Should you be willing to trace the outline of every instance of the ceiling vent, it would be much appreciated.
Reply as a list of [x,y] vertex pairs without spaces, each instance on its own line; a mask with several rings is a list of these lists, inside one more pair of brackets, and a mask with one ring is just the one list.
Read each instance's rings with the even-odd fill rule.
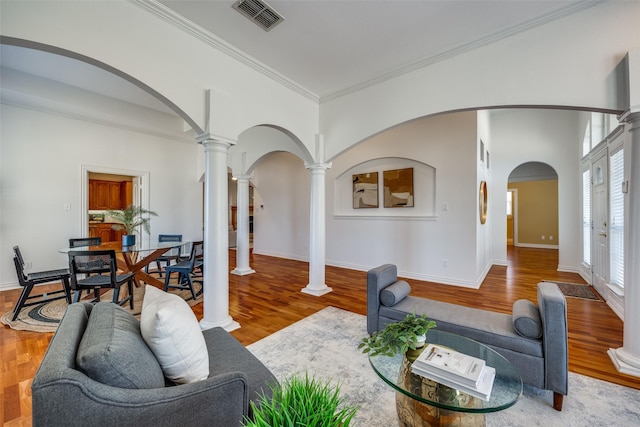
[[268,31],[284,20],[284,17],[278,13],[270,6],[265,2],[258,0],[238,0],[231,6],[266,31]]

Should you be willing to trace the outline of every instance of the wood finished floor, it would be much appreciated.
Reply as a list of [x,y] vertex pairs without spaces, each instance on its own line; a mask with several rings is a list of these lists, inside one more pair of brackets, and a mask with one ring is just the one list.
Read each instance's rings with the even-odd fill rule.
[[[242,327],[231,333],[243,344],[248,345],[328,306],[333,306],[361,314],[366,313],[366,272],[330,267],[326,268],[326,282],[334,291],[319,298],[299,292],[308,282],[308,263],[257,255],[252,255],[251,265],[257,273],[245,276],[229,275],[230,301],[230,314]],[[509,313],[514,301],[523,297],[536,302],[536,284],[542,280],[554,280],[578,283],[585,283],[577,274],[557,272],[558,250],[519,248],[509,247],[509,266],[492,268],[479,290],[469,289],[407,279],[412,286],[412,294],[449,302],[501,312]],[[569,338],[569,367],[570,371],[618,384],[640,389],[640,379],[617,373],[607,354],[607,349],[622,347],[623,323],[604,302],[567,298]],[[17,331],[2,325],[0,332],[0,352],[2,363],[0,378],[0,417],[6,426],[31,426],[31,382],[53,334]],[[5,312],[11,310],[18,296],[18,290],[0,292],[0,308]],[[193,307],[197,317],[202,318],[202,304]],[[230,268],[235,267],[235,252],[230,250]],[[571,391],[565,399],[571,399]]]

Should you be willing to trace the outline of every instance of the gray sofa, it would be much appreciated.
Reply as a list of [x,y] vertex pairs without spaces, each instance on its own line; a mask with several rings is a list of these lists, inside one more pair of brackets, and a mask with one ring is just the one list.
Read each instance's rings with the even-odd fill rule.
[[564,296],[553,282],[540,282],[537,289],[538,307],[526,300],[516,301],[512,315],[471,308],[409,295],[411,287],[404,281],[398,281],[396,265],[384,264],[367,272],[367,328],[369,335],[383,328],[389,323],[401,320],[409,313],[425,314],[437,322],[437,329],[464,336],[487,345],[509,360],[520,374],[524,383],[539,388],[553,391],[554,397],[553,408],[561,411],[563,398],[568,392],[568,347],[566,302]]
[[[140,335],[139,320],[113,303],[102,302],[93,306],[87,303],[76,303],[69,306],[51,342],[32,383],[32,410],[34,426],[174,426],[239,426],[244,416],[250,416],[249,401],[255,401],[259,392],[271,393],[269,386],[277,384],[277,380],[266,367],[232,336],[220,327],[203,331],[209,357],[210,373],[208,378],[194,383],[175,385],[165,378],[155,357]],[[76,360],[90,316],[97,316],[102,333],[96,341],[104,344],[104,353],[96,364],[87,369],[89,375],[79,368]],[[92,325],[87,335],[97,334]]]

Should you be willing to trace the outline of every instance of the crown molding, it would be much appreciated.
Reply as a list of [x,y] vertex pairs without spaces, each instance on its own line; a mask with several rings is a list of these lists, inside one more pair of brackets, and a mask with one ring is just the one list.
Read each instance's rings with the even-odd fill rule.
[[187,19],[155,0],[128,0],[132,3],[152,13],[167,22],[199,39],[217,50],[250,67],[286,87],[315,102],[319,102],[319,96],[281,74],[231,45],[202,27]]
[[154,14],[169,23],[203,41],[216,49],[249,66],[253,69],[315,102],[327,102],[345,96],[423,68],[507,38],[526,31],[588,9],[607,1],[605,0],[589,0],[581,2],[573,3],[518,25],[494,33],[475,41],[458,46],[385,73],[379,76],[345,88],[321,98],[317,95],[226,42],[205,29],[180,15],[155,0],[128,0],[132,3]]
[[591,8],[605,2],[607,0],[591,0],[583,2],[574,3],[518,25],[496,32],[478,40],[458,46],[454,48],[428,57],[363,82],[359,84],[348,87],[329,95],[322,97],[321,102],[327,102],[356,92],[423,68],[448,59],[496,42],[537,27],[571,15]]

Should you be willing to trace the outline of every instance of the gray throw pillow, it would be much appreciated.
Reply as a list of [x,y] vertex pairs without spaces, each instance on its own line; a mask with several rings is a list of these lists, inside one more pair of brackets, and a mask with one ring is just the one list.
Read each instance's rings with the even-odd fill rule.
[[382,304],[389,307],[394,305],[398,303],[410,294],[411,288],[409,284],[405,281],[400,280],[394,283],[383,289],[380,293],[380,300]]
[[538,308],[530,301],[525,299],[521,299],[516,301],[513,305],[512,315],[514,328],[518,334],[524,337],[534,339],[538,339],[542,337],[542,324]]
[[92,309],[85,332],[80,343],[76,357],[76,361],[78,368],[91,378],[101,383],[117,387],[133,389],[146,389],[164,387],[165,383],[163,372],[157,360],[141,336],[139,322],[135,317],[121,307],[110,302],[99,302]]

